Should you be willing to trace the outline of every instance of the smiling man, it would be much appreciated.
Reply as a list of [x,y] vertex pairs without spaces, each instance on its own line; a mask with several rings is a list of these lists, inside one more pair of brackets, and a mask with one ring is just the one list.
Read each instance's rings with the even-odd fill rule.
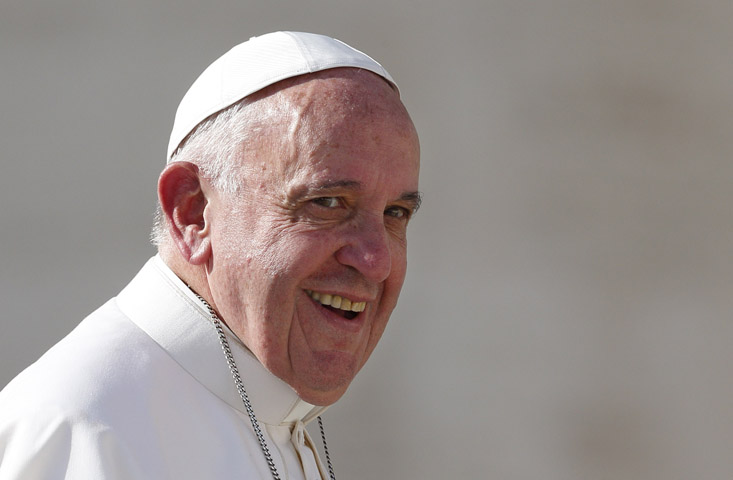
[[304,425],[318,417],[325,443],[320,413],[341,397],[377,345],[398,299],[406,272],[407,223],[418,208],[419,147],[416,132],[391,76],[371,58],[334,39],[314,34],[279,32],[254,38],[232,49],[203,71],[179,105],[169,145],[168,163],[158,179],[159,209],[153,236],[159,252],[119,294],[82,322],[75,330],[0,392],[0,478],[246,478],[317,479],[335,476],[329,457],[324,466]]

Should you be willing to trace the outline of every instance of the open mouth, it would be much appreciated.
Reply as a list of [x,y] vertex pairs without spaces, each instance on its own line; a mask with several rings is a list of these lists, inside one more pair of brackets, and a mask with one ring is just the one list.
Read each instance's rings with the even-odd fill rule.
[[314,300],[326,308],[349,320],[356,318],[359,314],[365,310],[366,302],[355,302],[347,298],[336,295],[326,294],[309,290],[305,292]]

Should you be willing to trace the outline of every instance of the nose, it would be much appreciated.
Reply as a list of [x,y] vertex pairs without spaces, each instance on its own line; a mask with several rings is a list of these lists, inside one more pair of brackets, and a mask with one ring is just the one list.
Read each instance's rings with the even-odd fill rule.
[[392,271],[392,254],[388,234],[381,216],[377,219],[366,220],[352,226],[345,244],[336,253],[336,258],[340,263],[354,268],[371,281],[379,283],[385,280]]

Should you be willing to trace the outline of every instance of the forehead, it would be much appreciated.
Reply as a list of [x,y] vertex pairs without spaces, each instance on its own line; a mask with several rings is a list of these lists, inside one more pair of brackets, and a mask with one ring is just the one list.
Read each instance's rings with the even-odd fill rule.
[[274,84],[248,97],[250,105],[258,105],[270,127],[278,128],[280,134],[290,133],[304,126],[323,128],[351,122],[363,122],[369,119],[392,122],[397,126],[405,125],[414,133],[414,128],[407,112],[400,100],[398,92],[383,78],[369,71],[353,68],[336,68],[290,78]]
[[419,144],[413,124],[396,91],[382,78],[370,72],[354,69],[336,69],[301,77],[270,95],[279,117],[271,132],[276,154],[273,167],[286,178],[293,180],[306,176],[327,179],[338,179],[352,175],[373,177],[388,172],[401,175],[404,183],[412,183],[405,188],[416,188],[419,165]]

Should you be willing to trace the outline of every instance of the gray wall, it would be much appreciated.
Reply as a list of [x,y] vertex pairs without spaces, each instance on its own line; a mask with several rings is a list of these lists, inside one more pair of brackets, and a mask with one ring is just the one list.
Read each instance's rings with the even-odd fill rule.
[[424,208],[410,228],[410,272],[402,301],[379,348],[346,397],[325,416],[338,477],[357,479],[595,479],[656,480],[733,478],[733,384],[731,380],[733,288],[733,61],[733,4],[729,1],[461,0],[450,2],[404,0],[210,1],[2,0],[0,7],[0,250],[4,256],[0,272],[0,386],[10,379],[126,283],[154,250],[146,243],[159,173],[176,104],[197,74],[220,53],[250,36],[278,29],[317,31],[341,38],[381,60],[399,82],[422,137]]

